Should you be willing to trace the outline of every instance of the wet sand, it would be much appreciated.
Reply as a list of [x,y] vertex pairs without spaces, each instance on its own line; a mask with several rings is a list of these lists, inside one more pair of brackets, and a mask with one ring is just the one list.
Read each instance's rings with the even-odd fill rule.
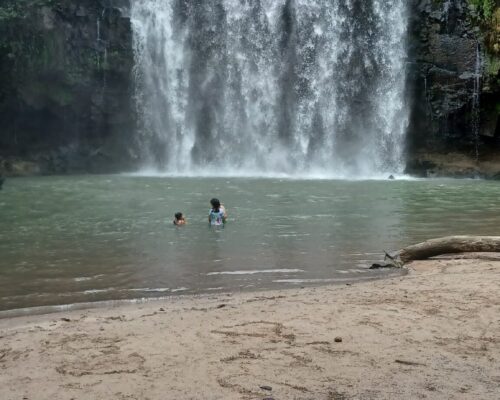
[[407,276],[360,284],[250,293],[175,298],[160,302],[0,320],[0,399],[53,399],[266,399],[498,399],[500,385],[500,259],[481,259],[437,260],[413,263]]

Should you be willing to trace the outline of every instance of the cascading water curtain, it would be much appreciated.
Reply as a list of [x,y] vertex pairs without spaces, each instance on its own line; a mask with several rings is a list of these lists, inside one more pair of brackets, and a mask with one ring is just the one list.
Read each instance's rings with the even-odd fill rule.
[[406,0],[134,0],[132,7],[134,40],[137,107],[141,118],[141,139],[147,166],[171,174],[189,175],[204,174],[229,175],[314,175],[338,177],[360,177],[402,171],[404,139],[408,118],[405,96],[405,73],[407,14]]

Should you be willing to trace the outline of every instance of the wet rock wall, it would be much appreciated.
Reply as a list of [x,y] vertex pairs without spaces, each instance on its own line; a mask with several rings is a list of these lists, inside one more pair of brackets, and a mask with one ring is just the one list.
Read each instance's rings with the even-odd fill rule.
[[500,170],[500,146],[498,117],[500,109],[499,53],[500,13],[497,3],[491,0],[478,1],[464,0],[417,0],[412,4],[409,43],[409,96],[412,106],[412,112],[408,135],[408,172],[419,175],[481,176],[494,177]]
[[112,172],[129,168],[134,160],[134,116],[132,80],[133,56],[131,46],[131,33],[127,1],[83,0],[70,1],[58,0],[4,0],[0,6],[0,172],[9,175],[44,173]]

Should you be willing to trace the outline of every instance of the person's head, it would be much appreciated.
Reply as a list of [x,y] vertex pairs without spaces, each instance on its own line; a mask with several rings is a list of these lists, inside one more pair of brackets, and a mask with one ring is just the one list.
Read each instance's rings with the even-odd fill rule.
[[178,220],[182,220],[183,218],[183,214],[181,212],[177,212],[176,214],[175,212],[175,219]]
[[219,210],[221,205],[219,200],[216,198],[212,198],[210,201],[210,203],[212,207],[215,211],[217,211]]

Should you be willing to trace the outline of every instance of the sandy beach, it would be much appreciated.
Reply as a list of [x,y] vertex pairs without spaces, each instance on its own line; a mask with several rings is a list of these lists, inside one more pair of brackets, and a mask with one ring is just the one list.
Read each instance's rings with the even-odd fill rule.
[[412,263],[408,276],[358,284],[275,291],[175,298],[159,302],[0,320],[0,400],[137,399],[425,399],[499,399],[500,388],[500,258],[490,257],[480,259],[446,259]]

